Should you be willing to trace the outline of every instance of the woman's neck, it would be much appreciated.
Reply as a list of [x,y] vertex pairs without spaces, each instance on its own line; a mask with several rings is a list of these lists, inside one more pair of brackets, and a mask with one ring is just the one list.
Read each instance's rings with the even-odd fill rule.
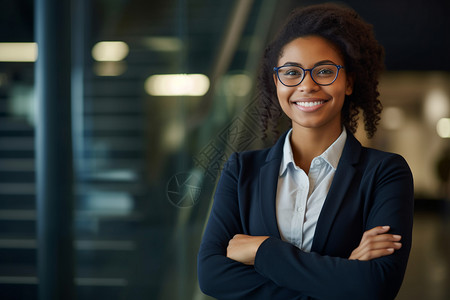
[[320,155],[339,137],[342,132],[342,128],[337,128],[334,130],[330,130],[330,128],[324,128],[323,130],[320,128],[307,128],[293,125],[290,141],[295,163],[307,173],[309,172],[310,165],[313,158]]

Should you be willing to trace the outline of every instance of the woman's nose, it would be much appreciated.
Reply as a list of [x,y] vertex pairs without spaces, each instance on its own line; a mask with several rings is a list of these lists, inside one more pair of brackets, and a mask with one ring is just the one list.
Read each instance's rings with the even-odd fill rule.
[[310,71],[307,71],[302,81],[297,87],[297,88],[299,91],[304,92],[316,91],[321,88],[320,87],[317,83],[315,83],[311,76],[311,75]]

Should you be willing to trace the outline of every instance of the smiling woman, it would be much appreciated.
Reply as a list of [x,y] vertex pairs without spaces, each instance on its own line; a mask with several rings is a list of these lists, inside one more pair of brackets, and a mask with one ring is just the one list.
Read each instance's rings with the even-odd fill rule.
[[268,149],[234,153],[226,163],[216,189],[213,206],[200,248],[198,259],[199,284],[204,293],[221,299],[394,299],[401,285],[410,252],[413,212],[413,183],[409,167],[401,156],[363,147],[352,134],[356,131],[358,110],[363,110],[365,128],[370,138],[375,132],[381,110],[377,87],[377,78],[382,68],[383,49],[375,39],[370,25],[366,23],[351,9],[331,4],[326,4],[295,10],[276,38],[266,49],[259,78],[258,89],[262,109],[261,116],[265,131],[269,124],[276,124],[283,113],[290,121],[292,128],[281,136],[274,146]]
[[[356,132],[358,116],[361,109],[364,113],[364,123],[368,138],[372,137],[375,133],[382,107],[378,98],[379,94],[377,89],[379,76],[384,67],[383,62],[384,50],[374,37],[371,25],[365,22],[354,12],[348,12],[347,18],[333,18],[330,11],[323,15],[319,15],[311,8],[298,13],[293,12],[292,17],[280,32],[278,36],[266,49],[258,82],[259,97],[264,114],[262,118],[263,131],[275,129],[269,127],[270,122],[279,118],[282,114],[282,110],[278,101],[276,88],[272,69],[277,66],[290,63],[289,59],[285,59],[283,64],[279,64],[279,59],[286,54],[286,46],[298,37],[309,38],[313,35],[319,36],[325,39],[330,48],[334,50],[339,57],[347,77],[354,81],[352,93],[345,98],[349,101],[344,102],[342,113],[342,122],[352,133]],[[346,31],[351,29],[352,35]],[[294,65],[300,62],[293,61]],[[364,60],[365,64],[359,63]],[[332,65],[337,63],[331,61]]]
[[[332,44],[322,37],[316,36],[299,37],[287,44],[283,49],[277,65],[288,66],[294,64],[306,66],[311,76],[305,76],[305,71],[296,85],[287,85],[282,81],[287,77],[284,73],[280,78],[279,68],[277,73],[278,77],[274,77],[279,102],[283,111],[292,121],[293,133],[298,134],[312,129],[319,130],[318,135],[331,137],[325,144],[329,145],[341,134],[341,112],[345,97],[351,95],[353,90],[353,79],[345,71],[337,73],[344,63],[342,55],[336,51]],[[295,140],[303,140],[300,136]],[[326,75],[322,75],[326,70]],[[307,161],[307,166],[311,163]]]

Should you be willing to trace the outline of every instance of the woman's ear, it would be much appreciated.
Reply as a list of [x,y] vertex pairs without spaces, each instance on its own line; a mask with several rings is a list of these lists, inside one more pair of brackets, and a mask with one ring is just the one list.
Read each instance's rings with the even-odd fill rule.
[[353,92],[354,81],[354,77],[353,74],[349,74],[347,77],[346,82],[346,87],[345,94],[348,96],[352,94]]
[[273,78],[275,86],[277,86],[278,79],[275,73],[273,74]]

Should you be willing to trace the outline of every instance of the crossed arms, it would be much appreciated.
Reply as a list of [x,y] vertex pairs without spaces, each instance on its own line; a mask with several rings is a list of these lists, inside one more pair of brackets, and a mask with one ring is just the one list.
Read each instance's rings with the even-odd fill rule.
[[330,256],[325,253],[307,253],[278,238],[261,235],[252,235],[248,232],[243,232],[243,223],[247,222],[239,197],[239,165],[236,156],[231,158],[225,167],[216,191],[215,200],[199,253],[198,267],[200,288],[207,294],[220,299],[306,299],[310,297],[314,299],[393,299],[400,287],[406,267],[411,241],[412,215],[412,181],[409,169],[403,159],[397,156],[391,156],[381,163],[380,172],[377,176],[377,184],[373,192],[373,204],[365,222],[364,232],[357,247],[349,250],[349,255],[345,257]]

